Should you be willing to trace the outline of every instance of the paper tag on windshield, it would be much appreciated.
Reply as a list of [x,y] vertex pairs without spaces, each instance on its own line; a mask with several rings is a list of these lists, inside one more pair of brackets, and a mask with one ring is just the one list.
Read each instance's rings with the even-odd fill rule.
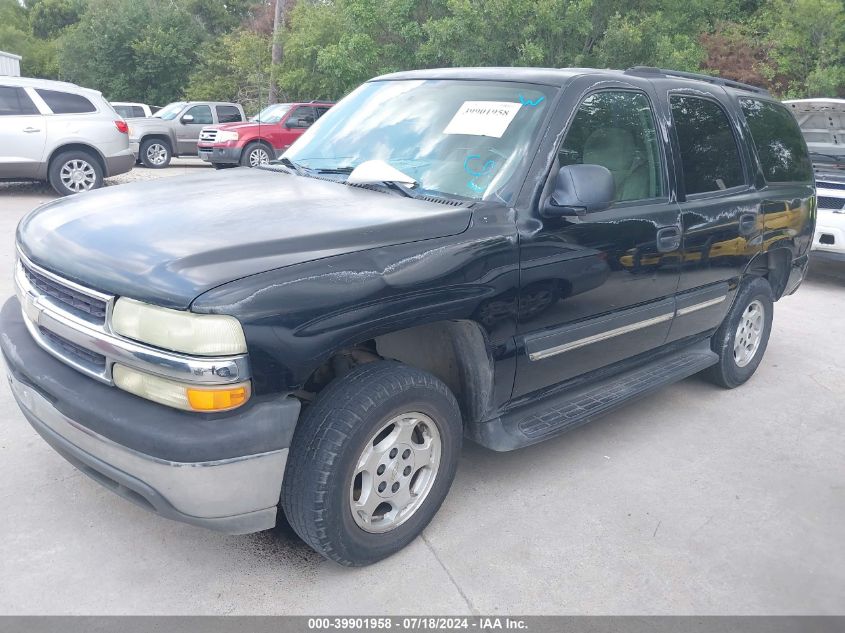
[[466,101],[461,106],[444,130],[443,134],[461,134],[501,138],[522,105],[522,103],[486,101]]

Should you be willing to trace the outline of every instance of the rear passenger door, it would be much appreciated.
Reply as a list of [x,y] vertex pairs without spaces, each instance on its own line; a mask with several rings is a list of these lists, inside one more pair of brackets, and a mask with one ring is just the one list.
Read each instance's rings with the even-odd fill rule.
[[21,87],[0,85],[0,178],[33,178],[38,176],[40,165],[43,161],[46,141],[46,127],[44,118],[25,89]]
[[753,160],[742,132],[741,121],[725,90],[718,86],[710,86],[700,83],[693,89],[670,89],[662,94],[662,103],[672,127],[672,140],[683,232],[682,268],[676,300],[677,312],[667,343],[704,332],[718,326],[729,308],[738,280],[750,261],[761,249],[761,198],[753,183]]
[[566,89],[550,133],[562,138],[555,151],[557,157],[549,175],[550,184],[561,166],[576,164],[599,164],[612,172],[616,187],[616,201],[610,208],[578,217],[544,217],[538,205],[530,220],[520,221],[520,295],[518,305],[518,336],[523,352],[518,358],[518,367],[513,395],[519,397],[662,346],[674,315],[674,295],[678,280],[677,249],[680,245],[679,209],[670,195],[671,188],[666,160],[666,148],[653,104],[654,98],[647,85],[614,87],[607,81],[602,89],[590,91],[595,78],[587,78]]

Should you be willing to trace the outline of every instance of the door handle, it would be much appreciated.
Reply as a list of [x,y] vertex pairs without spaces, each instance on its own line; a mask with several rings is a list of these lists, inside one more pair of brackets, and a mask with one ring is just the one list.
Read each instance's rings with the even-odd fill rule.
[[739,229],[740,235],[749,235],[755,232],[757,228],[758,214],[756,213],[744,213],[740,215],[739,222]]
[[681,232],[679,227],[675,226],[670,226],[658,230],[656,242],[657,250],[662,253],[667,253],[675,251],[679,249],[681,244]]
[[33,133],[40,132],[40,128],[28,127],[23,129],[24,134],[25,133]]

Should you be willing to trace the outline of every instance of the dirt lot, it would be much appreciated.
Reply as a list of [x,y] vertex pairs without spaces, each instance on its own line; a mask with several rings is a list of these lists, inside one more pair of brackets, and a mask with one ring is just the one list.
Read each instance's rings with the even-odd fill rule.
[[[340,569],[311,552],[285,528],[249,536],[225,536],[158,518],[113,495],[74,469],[43,442],[21,416],[7,387],[0,395],[0,614],[102,614],[341,613],[792,614],[845,614],[845,549],[842,542],[845,508],[845,265],[816,262],[799,293],[778,303],[767,356],[750,384],[727,392],[694,377],[565,436],[515,453],[497,454],[468,444],[449,498],[423,536],[398,555],[367,569]],[[12,295],[13,229],[24,214],[53,195],[41,185],[0,185],[0,296]],[[179,159],[166,171],[136,170],[114,182],[143,177],[174,177],[208,167]]]

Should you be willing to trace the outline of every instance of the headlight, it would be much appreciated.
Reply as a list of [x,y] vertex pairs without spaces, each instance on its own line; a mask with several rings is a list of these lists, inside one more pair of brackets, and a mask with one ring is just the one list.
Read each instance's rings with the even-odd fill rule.
[[231,410],[245,403],[250,398],[250,382],[213,387],[201,387],[184,384],[135,370],[116,363],[113,367],[113,379],[116,386],[137,396],[176,408],[189,411],[212,412]]
[[234,131],[218,131],[216,138],[216,141],[221,142],[233,141],[237,141],[239,137],[238,133]]
[[209,356],[230,355],[246,353],[247,347],[242,328],[237,319],[226,315],[205,315],[159,307],[122,297],[116,301],[112,315],[112,328],[114,332],[124,337],[165,349],[194,355]]

